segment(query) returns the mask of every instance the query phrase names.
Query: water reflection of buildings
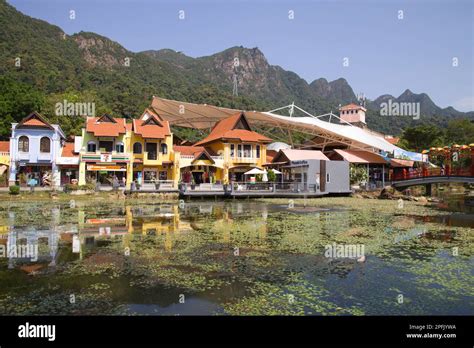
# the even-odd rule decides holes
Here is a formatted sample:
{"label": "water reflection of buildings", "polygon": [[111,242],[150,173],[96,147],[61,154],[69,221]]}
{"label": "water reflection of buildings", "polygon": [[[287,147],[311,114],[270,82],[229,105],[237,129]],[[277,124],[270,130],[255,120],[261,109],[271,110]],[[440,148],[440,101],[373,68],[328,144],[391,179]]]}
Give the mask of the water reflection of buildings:
{"label": "water reflection of buildings", "polygon": [[[59,244],[62,240],[62,248],[68,249],[63,259],[73,259],[78,255],[81,260],[88,252],[100,247],[109,241],[120,241],[124,248],[131,247],[132,241],[146,237],[162,236],[164,251],[172,251],[179,234],[184,234],[199,230],[211,229],[217,240],[226,243],[231,243],[233,238],[232,234],[235,229],[237,223],[245,225],[258,239],[266,239],[267,230],[268,206],[255,204],[249,207],[249,203],[238,203],[226,204],[222,202],[211,203],[207,202],[199,203],[192,202],[183,205],[175,204],[156,204],[119,207],[104,211],[98,211],[86,206],[74,207],[73,216],[74,223],[61,224],[61,210],[58,206],[51,209],[51,217],[47,227],[27,227],[17,226],[15,212],[10,211],[7,219],[0,221],[0,244],[5,245],[5,249],[22,245],[39,246],[39,252],[37,261],[9,257],[9,267],[13,268],[17,264],[33,263],[42,264],[48,261],[50,266],[56,265],[59,253]],[[64,208],[63,213],[71,214],[70,208]],[[235,217],[246,217],[238,222]],[[32,211],[32,215],[39,214],[39,211]]]}
{"label": "water reflection of buildings", "polygon": [[[9,212],[8,221],[0,227],[0,243],[4,246],[8,260],[8,268],[14,268],[15,264],[24,264],[25,262],[38,263],[42,263],[49,262],[49,266],[55,266],[58,254],[59,242],[61,229],[58,225],[59,223],[60,211],[58,207],[51,210],[51,219],[49,227],[38,228],[31,226],[27,227],[15,226],[15,212]],[[45,245],[47,248],[41,248],[40,245]]]}
{"label": "water reflection of buildings", "polygon": [[131,246],[131,242],[137,238],[159,236],[164,236],[164,251],[172,251],[179,234],[183,234],[202,229],[209,228],[209,221],[212,221],[211,226],[218,239],[227,243],[231,241],[231,235],[234,225],[234,216],[245,214],[252,214],[253,218],[251,223],[260,238],[266,238],[267,227],[265,222],[268,216],[267,206],[259,206],[261,217],[255,217],[255,212],[244,208],[249,205],[240,203],[231,205],[206,203],[189,203],[182,205],[174,205],[170,204],[154,205],[126,206],[123,211],[115,216],[110,215],[106,218],[90,218],[84,213],[80,214],[79,229],[79,237],[82,257],[83,248],[91,248],[99,246],[100,242],[105,239],[121,239],[124,249]]}

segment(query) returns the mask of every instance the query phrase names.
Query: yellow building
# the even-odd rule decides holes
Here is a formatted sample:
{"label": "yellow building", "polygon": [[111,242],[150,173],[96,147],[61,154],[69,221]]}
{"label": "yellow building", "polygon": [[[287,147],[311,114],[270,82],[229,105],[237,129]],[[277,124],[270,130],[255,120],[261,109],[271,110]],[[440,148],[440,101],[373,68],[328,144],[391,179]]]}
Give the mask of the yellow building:
{"label": "yellow building", "polygon": [[0,185],[5,186],[9,185],[8,184],[8,170],[10,166],[10,142],[8,141],[0,141]]}
{"label": "yellow building", "polygon": [[213,152],[211,149],[201,146],[174,146],[175,160],[175,167],[182,182],[187,183],[191,183],[193,182],[197,184],[206,183],[222,183],[225,181],[224,176],[224,156]]}
{"label": "yellow building", "polygon": [[178,175],[174,165],[173,136],[168,121],[164,121],[159,115],[147,108],[140,118],[133,120],[130,142],[131,152],[132,174],[133,180],[137,180],[143,186],[149,185],[154,186],[158,181],[161,185],[167,183],[177,187]]}
{"label": "yellow building", "polygon": [[[222,120],[215,124],[209,135],[204,139],[196,143],[195,146],[204,147],[206,152],[201,155],[200,160],[208,164],[213,160],[212,154],[216,154],[222,162],[222,171],[220,175],[217,169],[216,176],[221,177],[224,183],[231,181],[244,181],[243,173],[255,167],[262,169],[266,161],[266,145],[272,141],[272,140],[252,130],[248,122],[244,113],[241,112]],[[193,174],[195,180],[198,175]],[[211,157],[205,154],[211,153]],[[213,165],[220,169],[220,166]]]}
{"label": "yellow building", "polygon": [[173,137],[169,123],[151,109],[146,109],[140,118],[127,124],[123,118],[114,118],[107,115],[98,118],[88,117],[86,126],[78,140],[82,143],[80,158],[79,185],[96,181],[103,185],[111,185],[116,176],[120,184],[130,189],[132,181],[136,181],[143,189],[167,188],[176,188],[179,180],[186,183],[218,183],[225,184],[231,181],[244,181],[243,173],[256,167],[261,169],[266,162],[266,145],[271,142],[271,139],[252,131],[244,113],[239,113],[218,122],[207,137],[192,146],[173,146]]}
{"label": "yellow building", "polygon": [[114,118],[108,115],[104,115],[100,117],[88,117],[86,121],[86,128],[82,130],[82,136],[76,138],[81,142],[80,155],[79,178],[79,185],[83,185],[89,182],[97,182],[103,185],[112,185],[115,176],[121,185],[125,184],[130,185],[131,179],[130,144],[131,130],[131,124],[127,124],[124,118]]}

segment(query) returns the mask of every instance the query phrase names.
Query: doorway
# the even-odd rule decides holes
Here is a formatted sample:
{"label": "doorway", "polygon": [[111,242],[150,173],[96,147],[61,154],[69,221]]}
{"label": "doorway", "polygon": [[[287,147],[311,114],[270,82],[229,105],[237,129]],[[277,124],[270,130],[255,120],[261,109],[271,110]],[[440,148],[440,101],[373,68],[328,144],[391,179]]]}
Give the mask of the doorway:
{"label": "doorway", "polygon": [[157,143],[146,143],[145,149],[148,154],[148,159],[151,160],[156,160],[157,158]]}

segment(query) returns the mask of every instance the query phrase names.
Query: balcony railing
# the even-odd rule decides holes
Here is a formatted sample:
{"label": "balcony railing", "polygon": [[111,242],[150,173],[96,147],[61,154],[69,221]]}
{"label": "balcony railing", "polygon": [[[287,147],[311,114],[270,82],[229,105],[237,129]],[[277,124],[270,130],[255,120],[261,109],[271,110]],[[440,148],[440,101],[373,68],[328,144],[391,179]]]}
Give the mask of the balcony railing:
{"label": "balcony railing", "polygon": [[224,186],[223,184],[211,183],[203,183],[197,184],[185,183],[181,183],[179,188],[183,191],[202,191],[200,192],[218,191],[223,192],[224,190]]}
{"label": "balcony railing", "polygon": [[144,155],[145,155],[144,158],[145,160],[149,160],[154,161],[158,160],[158,156],[159,157],[157,152],[145,152]]}
{"label": "balcony railing", "polygon": [[29,152],[18,152],[17,155],[19,160],[29,160],[30,156]]}
{"label": "balcony railing", "polygon": [[312,184],[296,182],[258,182],[254,183],[248,182],[233,182],[230,186],[231,190],[237,192],[254,192],[258,191],[265,192],[285,192],[290,193],[309,192],[316,192],[320,189],[318,184]]}
{"label": "balcony railing", "polygon": [[52,154],[50,153],[44,153],[40,152],[38,155],[38,160],[51,160],[52,158]]}
{"label": "balcony railing", "polygon": [[260,192],[265,193],[313,193],[318,192],[320,186],[316,184],[312,184],[293,182],[259,182],[255,183],[245,182],[233,182],[227,185],[219,184],[203,183],[199,184],[181,183],[180,186],[180,190],[184,192],[194,191],[197,192],[208,192],[212,191],[215,192],[219,191],[223,192],[226,191],[235,194],[248,192],[252,192],[256,193]]}
{"label": "balcony railing", "polygon": [[235,157],[230,157],[231,160],[235,162],[242,163],[254,163],[258,162],[259,159],[254,157],[248,157],[239,156]]}
{"label": "balcony railing", "polygon": [[[181,155],[181,158],[184,159],[193,159],[196,157],[193,155]],[[220,155],[216,156],[212,156],[210,157],[214,160],[223,160],[224,158],[224,156]]]}
{"label": "balcony railing", "polygon": [[177,189],[176,188],[173,180],[144,180],[142,183],[141,188],[140,186],[139,191],[164,191]]}
{"label": "balcony railing", "polygon": [[144,152],[143,157],[143,163],[147,165],[159,165],[163,159],[162,156],[162,154],[155,152]]}

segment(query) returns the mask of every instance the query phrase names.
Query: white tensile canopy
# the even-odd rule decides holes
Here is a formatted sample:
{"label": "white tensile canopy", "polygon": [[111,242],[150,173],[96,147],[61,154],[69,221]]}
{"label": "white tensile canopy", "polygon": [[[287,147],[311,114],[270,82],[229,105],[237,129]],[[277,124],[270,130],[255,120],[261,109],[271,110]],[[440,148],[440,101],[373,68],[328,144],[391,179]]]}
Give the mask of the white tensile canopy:
{"label": "white tensile canopy", "polygon": [[[318,116],[314,116],[295,105],[291,104],[287,106],[267,112],[249,111],[244,111],[249,122],[254,126],[272,127],[276,129],[299,132],[323,139],[327,143],[334,142],[343,143],[350,149],[355,149],[369,151],[376,153],[381,151],[392,153],[399,148],[386,140],[382,134],[355,126],[340,120],[338,116],[331,113]],[[196,104],[165,99],[157,97],[153,97],[151,108],[172,125],[201,129],[207,129],[213,126],[217,122],[234,114],[243,111],[234,109],[220,107],[204,104]],[[289,110],[291,116],[285,116],[277,114],[280,110]],[[265,134],[265,130],[258,130],[262,134],[275,138],[274,133]],[[299,111],[306,116],[292,116],[295,110]],[[322,119],[329,116],[329,122]],[[330,122],[333,118],[338,122]]]}
{"label": "white tensile canopy", "polygon": [[399,147],[397,147],[390,143],[382,137],[376,135],[372,132],[355,126],[344,124],[338,124],[324,121],[314,117],[296,117],[284,116],[268,112],[262,113],[269,116],[269,117],[281,120],[290,124],[298,124],[304,127],[310,126],[350,140],[362,144],[367,145],[375,149],[376,149],[388,152],[392,152]]}

